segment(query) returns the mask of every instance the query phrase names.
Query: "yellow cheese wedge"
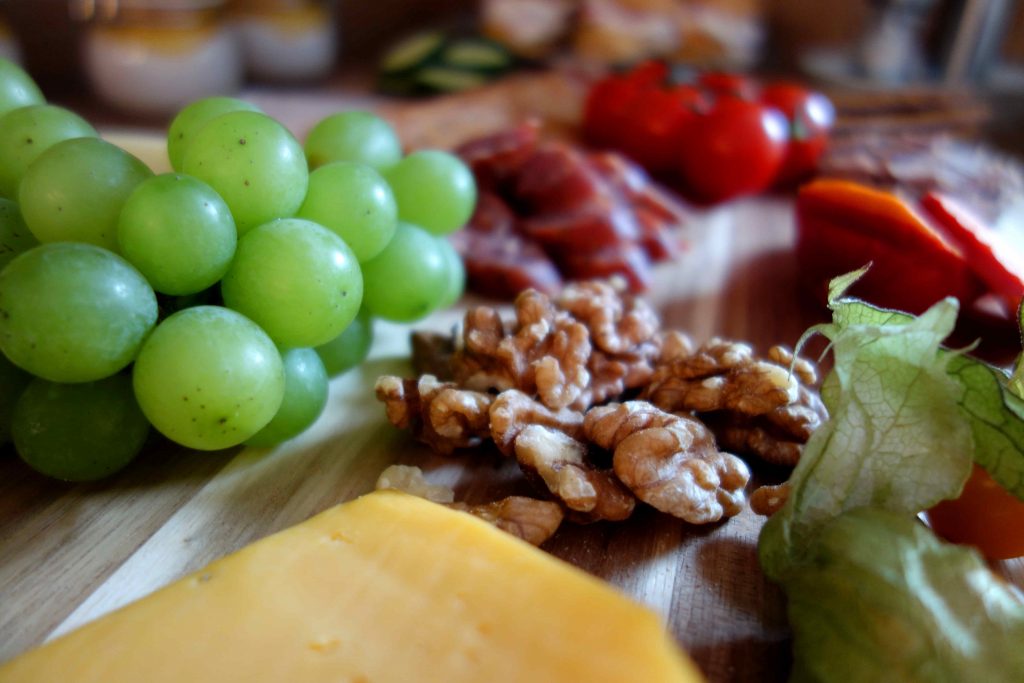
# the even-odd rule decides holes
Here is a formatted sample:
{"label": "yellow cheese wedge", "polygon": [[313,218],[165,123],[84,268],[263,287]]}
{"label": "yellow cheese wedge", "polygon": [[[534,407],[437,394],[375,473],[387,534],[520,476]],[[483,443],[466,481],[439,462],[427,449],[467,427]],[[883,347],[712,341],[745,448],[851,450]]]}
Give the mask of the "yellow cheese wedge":
{"label": "yellow cheese wedge", "polygon": [[565,683],[702,681],[700,672],[666,634],[656,615],[598,580],[469,515],[399,492],[380,491],[328,510],[299,525],[263,539],[143,599],[0,666],[0,682],[207,683],[415,683],[435,681],[447,683]]}

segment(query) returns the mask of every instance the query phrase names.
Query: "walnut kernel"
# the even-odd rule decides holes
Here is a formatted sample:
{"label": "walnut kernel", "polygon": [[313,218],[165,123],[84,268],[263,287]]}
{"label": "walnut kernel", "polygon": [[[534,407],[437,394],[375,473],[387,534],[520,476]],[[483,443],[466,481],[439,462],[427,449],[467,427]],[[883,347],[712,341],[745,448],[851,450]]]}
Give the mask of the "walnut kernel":
{"label": "walnut kernel", "polygon": [[426,478],[419,467],[395,464],[388,467],[379,475],[375,485],[375,490],[388,489],[399,490],[437,503],[451,503],[454,499],[454,492],[450,487],[430,483]]}
{"label": "walnut kernel", "polygon": [[536,546],[540,546],[553,535],[562,522],[564,515],[561,506],[554,502],[519,496],[510,496],[498,501],[481,505],[470,505],[463,503],[454,503],[448,506],[480,518],[509,533]]}
{"label": "walnut kernel", "polygon": [[596,445],[614,451],[613,460],[614,473],[639,498],[656,508],[692,523],[710,523],[740,513],[744,502],[744,491],[750,475],[746,463],[730,454],[717,451],[712,433],[695,418],[667,413],[642,400],[593,408],[585,415],[584,432]]}
{"label": "walnut kernel", "polygon": [[541,425],[529,425],[520,432],[514,443],[516,458],[525,472],[540,479],[553,496],[562,501],[569,510],[579,513],[576,518],[589,521],[604,520],[618,521],[629,517],[635,505],[634,498],[616,478],[612,472],[595,468],[586,461],[586,445],[558,431]]}

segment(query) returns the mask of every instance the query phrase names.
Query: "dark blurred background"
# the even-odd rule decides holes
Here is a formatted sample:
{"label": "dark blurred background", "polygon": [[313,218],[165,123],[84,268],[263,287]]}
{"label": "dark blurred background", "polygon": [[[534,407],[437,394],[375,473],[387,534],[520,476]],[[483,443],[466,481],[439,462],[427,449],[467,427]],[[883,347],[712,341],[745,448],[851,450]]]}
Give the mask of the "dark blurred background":
{"label": "dark blurred background", "polygon": [[[700,11],[716,11],[756,23],[764,31],[758,62],[783,70],[798,70],[814,50],[854,48],[878,15],[886,11],[895,16],[918,13],[922,16],[917,34],[933,70],[942,70],[968,12],[989,13],[998,24],[986,39],[991,43],[979,46],[983,68],[999,63],[1024,67],[1024,4],[1013,0],[912,0],[908,1],[842,0],[835,2],[808,0],[617,0],[618,4],[632,11],[657,11],[669,4],[689,5]],[[80,82],[83,77],[77,49],[88,22],[73,19],[82,6],[151,5],[188,6],[187,0],[67,0],[0,0],[0,15],[7,19],[20,46],[25,63],[37,78],[48,84]],[[338,65],[374,59],[397,37],[428,26],[474,25],[480,16],[482,5],[495,4],[482,0],[342,0],[330,3],[340,41]],[[235,5],[296,5],[295,0],[235,0]],[[539,0],[542,5],[567,0]],[[615,4],[615,0],[606,0],[595,4]],[[586,0],[569,3],[586,6]],[[524,7],[535,3],[519,2]]]}

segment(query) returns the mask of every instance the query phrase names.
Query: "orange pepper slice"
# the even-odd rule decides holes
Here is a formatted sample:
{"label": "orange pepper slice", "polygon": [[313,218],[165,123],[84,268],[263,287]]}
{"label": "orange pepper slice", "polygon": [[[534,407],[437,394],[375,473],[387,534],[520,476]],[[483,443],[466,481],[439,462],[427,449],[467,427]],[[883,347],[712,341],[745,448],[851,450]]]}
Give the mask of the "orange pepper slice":
{"label": "orange pepper slice", "polygon": [[945,296],[957,297],[966,307],[985,291],[985,287],[969,264],[962,249],[929,223],[928,218],[896,194],[846,180],[820,179],[801,187],[797,199],[797,256],[803,280],[823,294],[830,278],[872,263],[872,267],[851,292],[879,306],[920,313]]}

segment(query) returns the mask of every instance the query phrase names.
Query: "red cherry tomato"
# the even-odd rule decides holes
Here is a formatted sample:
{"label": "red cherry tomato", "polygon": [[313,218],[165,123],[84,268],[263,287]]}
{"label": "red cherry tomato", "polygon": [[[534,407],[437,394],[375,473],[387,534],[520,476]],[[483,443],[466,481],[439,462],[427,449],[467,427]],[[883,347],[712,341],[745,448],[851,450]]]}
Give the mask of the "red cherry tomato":
{"label": "red cherry tomato", "polygon": [[584,106],[583,133],[587,140],[597,146],[616,146],[623,129],[628,123],[626,112],[631,103],[636,91],[635,86],[622,76],[614,76],[601,80],[591,87]]}
{"label": "red cherry tomato", "polygon": [[786,156],[778,178],[778,185],[790,185],[810,175],[816,170],[818,162],[826,147],[829,133],[835,121],[835,110],[830,100],[824,95],[794,83],[778,82],[763,86],[760,95],[760,101],[780,110],[788,118],[789,138]]}
{"label": "red cherry tomato", "polygon": [[677,86],[669,89],[660,88],[648,90],[638,93],[626,110],[625,114],[629,121],[626,129],[622,131],[619,149],[653,173],[665,173],[675,169],[682,129],[689,120],[697,116],[699,111],[705,107],[706,99],[702,92],[693,86]]}
{"label": "red cherry tomato", "polygon": [[679,152],[679,167],[685,186],[699,199],[710,202],[722,201],[733,197],[760,192],[770,186],[776,177],[785,156],[787,140],[786,118],[777,110],[755,102],[729,97],[719,99],[706,114],[695,117],[683,127]]}
{"label": "red cherry tomato", "polygon": [[591,87],[584,105],[583,128],[584,136],[593,144],[600,146],[619,147],[631,125],[630,110],[635,99],[641,92],[654,90],[660,86],[668,76],[668,66],[661,62],[645,62],[626,74],[609,76],[599,81]]}
{"label": "red cherry tomato", "polygon": [[994,481],[984,469],[976,465],[960,497],[954,500],[944,501],[929,510],[926,515],[930,525],[937,535],[951,542],[974,546],[989,559],[998,560],[1024,556],[1024,502],[1015,497]]}

